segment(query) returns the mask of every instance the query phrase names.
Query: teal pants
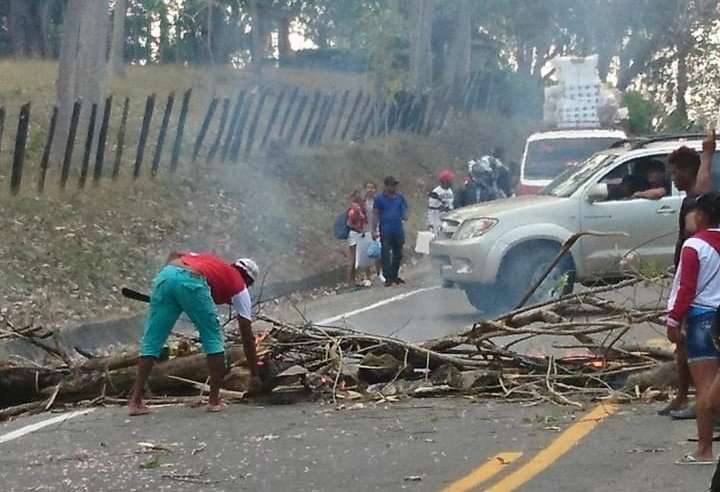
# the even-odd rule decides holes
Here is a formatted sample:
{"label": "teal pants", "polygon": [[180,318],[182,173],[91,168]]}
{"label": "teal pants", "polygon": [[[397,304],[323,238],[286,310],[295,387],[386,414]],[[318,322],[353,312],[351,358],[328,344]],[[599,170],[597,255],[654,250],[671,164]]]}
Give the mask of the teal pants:
{"label": "teal pants", "polygon": [[159,357],[167,339],[181,313],[185,312],[198,330],[204,352],[209,355],[224,353],[224,340],[218,317],[216,306],[205,278],[179,266],[166,265],[154,279],[150,305],[145,323],[140,355],[145,356]]}

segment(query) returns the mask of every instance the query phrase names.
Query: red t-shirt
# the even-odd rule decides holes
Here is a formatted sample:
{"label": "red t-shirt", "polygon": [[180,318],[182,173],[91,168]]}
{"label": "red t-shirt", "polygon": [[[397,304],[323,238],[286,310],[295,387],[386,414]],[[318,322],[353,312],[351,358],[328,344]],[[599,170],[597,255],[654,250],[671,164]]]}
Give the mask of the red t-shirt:
{"label": "red t-shirt", "polygon": [[363,208],[358,204],[354,203],[348,211],[347,216],[347,226],[352,230],[356,232],[362,232],[366,227],[368,222],[366,214]]}
{"label": "red t-shirt", "polygon": [[224,304],[230,304],[233,297],[246,289],[246,285],[242,274],[234,267],[222,259],[214,255],[205,253],[202,254],[192,253],[190,254],[181,256],[181,262],[191,268],[205,277],[209,285],[214,302],[219,305]]}

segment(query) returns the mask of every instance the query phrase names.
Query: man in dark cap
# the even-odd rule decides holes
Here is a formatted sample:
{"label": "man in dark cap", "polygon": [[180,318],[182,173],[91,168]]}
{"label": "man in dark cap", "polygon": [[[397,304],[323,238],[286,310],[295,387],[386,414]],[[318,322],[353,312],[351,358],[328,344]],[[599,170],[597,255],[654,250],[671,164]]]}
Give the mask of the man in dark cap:
{"label": "man in dark cap", "polygon": [[[397,191],[398,180],[391,176],[387,176],[384,181],[384,192],[374,200],[374,224],[378,224],[380,228],[372,227],[373,231],[379,230],[382,246],[382,261],[386,287],[406,283],[399,276],[399,270],[402,258],[402,251],[405,240],[403,221],[407,220],[408,214],[408,206],[405,197]],[[375,239],[378,234],[374,233]]]}

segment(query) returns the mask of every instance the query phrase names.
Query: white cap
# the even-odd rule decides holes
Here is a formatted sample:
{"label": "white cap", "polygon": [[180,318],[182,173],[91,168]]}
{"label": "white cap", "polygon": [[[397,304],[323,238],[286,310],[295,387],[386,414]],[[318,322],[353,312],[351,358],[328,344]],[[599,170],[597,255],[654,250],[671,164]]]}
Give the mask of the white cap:
{"label": "white cap", "polygon": [[252,281],[255,282],[259,275],[259,268],[256,262],[249,258],[240,258],[233,264],[237,267],[243,270]]}

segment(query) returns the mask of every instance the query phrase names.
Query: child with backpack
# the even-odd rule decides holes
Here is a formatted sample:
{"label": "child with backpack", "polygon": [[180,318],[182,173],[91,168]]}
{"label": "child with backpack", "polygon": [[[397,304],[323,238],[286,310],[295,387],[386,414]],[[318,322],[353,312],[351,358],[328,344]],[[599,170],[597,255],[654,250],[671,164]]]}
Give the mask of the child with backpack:
{"label": "child with backpack", "polygon": [[355,190],[350,197],[350,206],[347,211],[346,224],[348,231],[348,235],[347,239],[349,250],[349,256],[348,281],[350,285],[354,285],[358,287],[371,287],[371,282],[367,280],[357,284],[356,279],[357,275],[356,262],[357,248],[360,241],[367,233],[368,218],[364,206],[364,199],[359,191]]}

